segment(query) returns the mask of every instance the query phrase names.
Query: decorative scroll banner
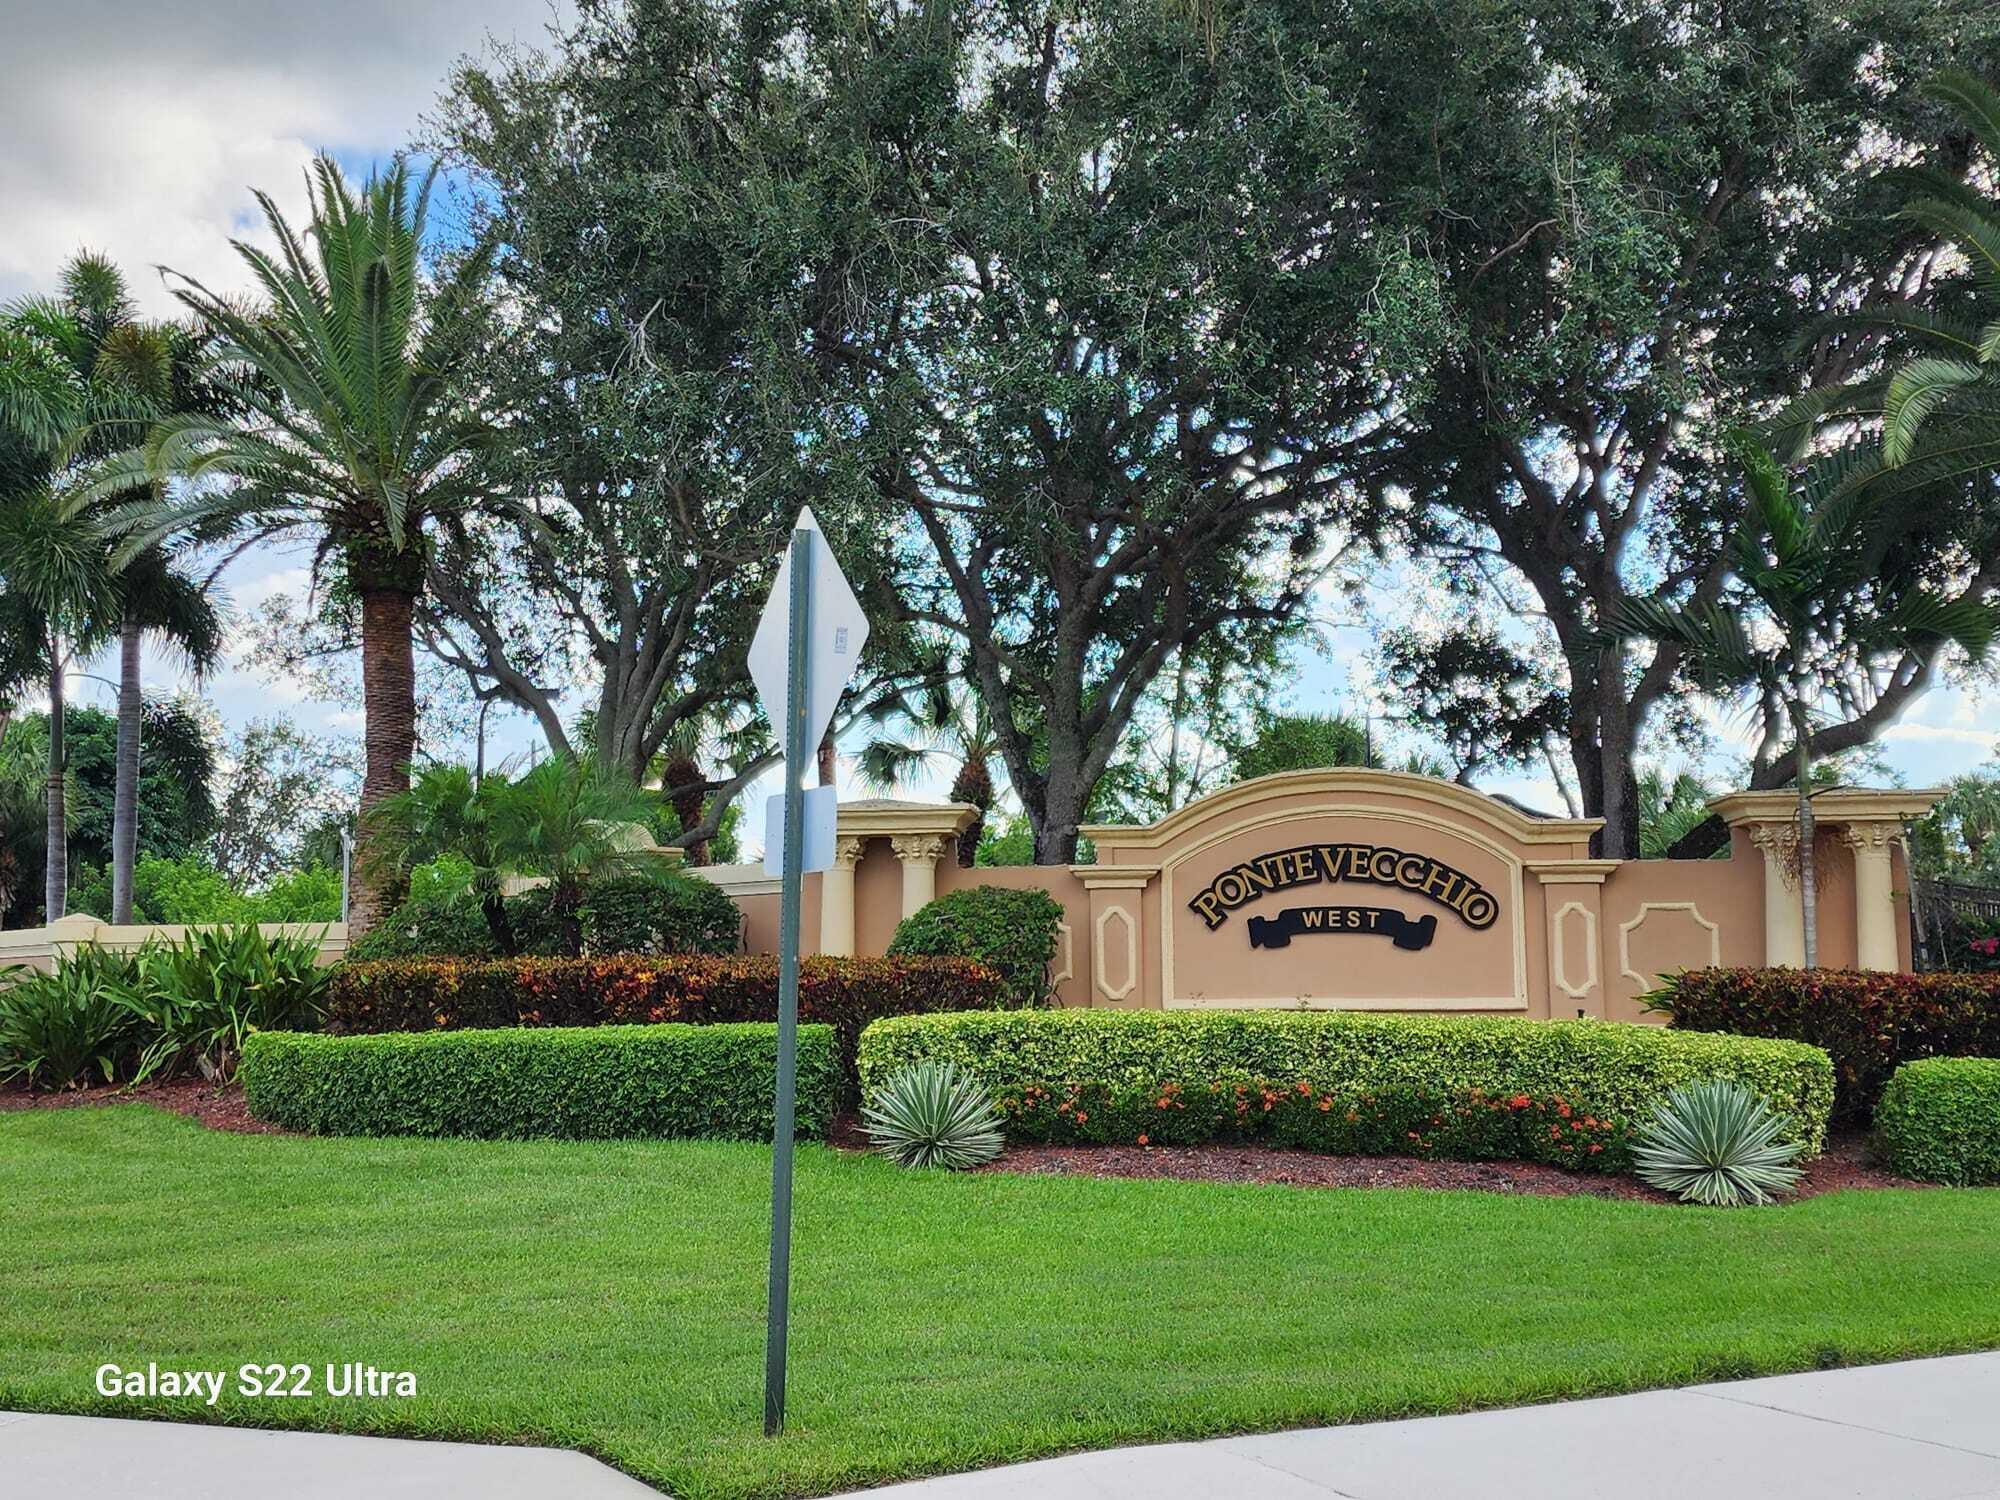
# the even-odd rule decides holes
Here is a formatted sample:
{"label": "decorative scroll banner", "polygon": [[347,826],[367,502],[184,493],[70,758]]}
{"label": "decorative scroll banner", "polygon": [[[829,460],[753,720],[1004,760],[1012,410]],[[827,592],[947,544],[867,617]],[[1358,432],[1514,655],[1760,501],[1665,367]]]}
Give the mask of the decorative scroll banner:
{"label": "decorative scroll banner", "polygon": [[1290,907],[1274,917],[1251,916],[1248,920],[1249,945],[1253,948],[1280,948],[1288,946],[1293,936],[1321,933],[1348,933],[1389,936],[1398,949],[1419,951],[1430,945],[1436,930],[1437,918],[1429,913],[1414,920],[1396,909],[1352,906]]}

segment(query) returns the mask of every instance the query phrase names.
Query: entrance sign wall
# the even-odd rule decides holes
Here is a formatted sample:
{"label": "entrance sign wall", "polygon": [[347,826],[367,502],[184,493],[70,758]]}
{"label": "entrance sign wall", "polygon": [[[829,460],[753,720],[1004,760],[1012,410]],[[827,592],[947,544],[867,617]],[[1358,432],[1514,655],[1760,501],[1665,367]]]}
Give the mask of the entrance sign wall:
{"label": "entrance sign wall", "polygon": [[[1729,858],[1700,861],[1606,861],[1588,855],[1597,819],[1542,818],[1454,783],[1384,771],[1344,769],[1280,774],[1227,788],[1148,826],[1089,826],[1097,862],[1065,867],[959,868],[951,854],[976,812],[971,807],[870,801],[842,806],[836,868],[808,881],[806,927],[826,953],[882,953],[911,903],[977,884],[1047,889],[1065,909],[1053,979],[1061,1003],[1124,1008],[1337,1008],[1651,1020],[1636,999],[1677,968],[1799,961],[1788,945],[1798,924],[1795,865],[1783,862],[1790,793],[1735,794],[1715,804],[1732,831]],[[1927,808],[1934,793],[1840,789],[1818,794],[1821,962],[1830,967],[1907,968],[1909,960],[1902,820]],[[775,934],[774,885],[739,867],[700,871],[732,891],[745,911],[748,948],[768,952]]]}

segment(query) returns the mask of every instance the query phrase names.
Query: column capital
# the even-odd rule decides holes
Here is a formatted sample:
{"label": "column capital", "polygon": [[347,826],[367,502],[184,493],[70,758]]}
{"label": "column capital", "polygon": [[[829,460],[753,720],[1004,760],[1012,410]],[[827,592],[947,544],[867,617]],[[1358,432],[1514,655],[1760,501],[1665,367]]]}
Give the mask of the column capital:
{"label": "column capital", "polygon": [[891,837],[891,846],[897,858],[905,864],[927,862],[934,864],[943,855],[947,841],[943,834],[900,834]]}
{"label": "column capital", "polygon": [[843,835],[836,838],[833,860],[836,867],[851,870],[857,866],[865,851],[866,840],[860,836]]}
{"label": "column capital", "polygon": [[1899,823],[1873,822],[1869,823],[1850,823],[1841,827],[1839,837],[1852,850],[1887,850],[1899,844],[1903,837],[1903,829]]}
{"label": "column capital", "polygon": [[1799,831],[1796,822],[1774,822],[1751,823],[1744,825],[1751,843],[1761,854],[1769,871],[1775,872],[1785,889],[1796,889],[1799,881]]}

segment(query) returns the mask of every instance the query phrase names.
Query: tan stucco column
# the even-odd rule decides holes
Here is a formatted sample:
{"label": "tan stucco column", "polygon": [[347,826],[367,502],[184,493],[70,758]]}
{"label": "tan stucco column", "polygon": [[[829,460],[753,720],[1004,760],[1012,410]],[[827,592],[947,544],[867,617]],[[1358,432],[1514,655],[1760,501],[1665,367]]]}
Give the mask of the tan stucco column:
{"label": "tan stucco column", "polygon": [[1853,854],[1856,911],[1857,965],[1864,970],[1894,971],[1899,967],[1899,960],[1890,854],[1901,833],[1900,825],[1881,823],[1854,823],[1843,828],[1842,837]]}
{"label": "tan stucco column", "polygon": [[1798,831],[1795,824],[1759,823],[1749,829],[1750,838],[1762,857],[1764,901],[1764,964],[1768,967],[1780,966],[1803,967],[1805,958],[1803,910],[1797,874]]}
{"label": "tan stucco column", "polygon": [[[1943,793],[1936,789],[1876,789],[1837,787],[1811,794],[1815,821],[1820,828],[1839,828],[1855,854],[1857,961],[1862,968],[1894,970],[1900,965],[1891,874],[1891,851],[1906,820],[1923,816]],[[1709,804],[1732,830],[1744,830],[1764,860],[1766,965],[1804,965],[1803,921],[1797,876],[1796,792],[1790,789],[1730,793]]]}
{"label": "tan stucco column", "polygon": [[905,834],[892,837],[891,846],[902,867],[902,915],[907,918],[936,897],[936,866],[947,844],[946,838],[936,834]]}
{"label": "tan stucco column", "polygon": [[1568,859],[1530,862],[1529,868],[1542,888],[1547,917],[1548,1015],[1553,1018],[1588,1017],[1604,1018],[1609,1014],[1601,960],[1602,886],[1619,864],[1618,860]]}
{"label": "tan stucco column", "polygon": [[1159,873],[1158,864],[1120,864],[1072,865],[1069,869],[1087,889],[1090,905],[1090,968],[1089,1003],[1094,1006],[1160,1007],[1163,997],[1147,993],[1145,985],[1142,898],[1145,889]]}
{"label": "tan stucco column", "polygon": [[836,840],[833,864],[821,876],[821,914],[819,952],[827,956],[852,956],[855,951],[855,869],[864,850],[864,840],[855,836],[840,836]]}

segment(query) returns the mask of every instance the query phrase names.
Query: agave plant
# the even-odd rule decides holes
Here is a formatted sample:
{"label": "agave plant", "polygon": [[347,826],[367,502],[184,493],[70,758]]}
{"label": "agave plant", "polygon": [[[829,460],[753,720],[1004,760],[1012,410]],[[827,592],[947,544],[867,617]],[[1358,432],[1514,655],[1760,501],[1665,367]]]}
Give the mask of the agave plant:
{"label": "agave plant", "polygon": [[1778,1140],[1786,1122],[1748,1089],[1731,1080],[1712,1080],[1678,1088],[1656,1107],[1653,1117],[1639,1130],[1633,1154],[1638,1177],[1653,1187],[1678,1194],[1682,1201],[1716,1206],[1767,1203],[1796,1184],[1801,1171],[1791,1164],[1800,1150],[1798,1143]]}
{"label": "agave plant", "polygon": [[963,1170],[997,1157],[1002,1147],[999,1120],[982,1085],[950,1062],[919,1062],[893,1073],[863,1106],[864,1127],[874,1149],[904,1165]]}

